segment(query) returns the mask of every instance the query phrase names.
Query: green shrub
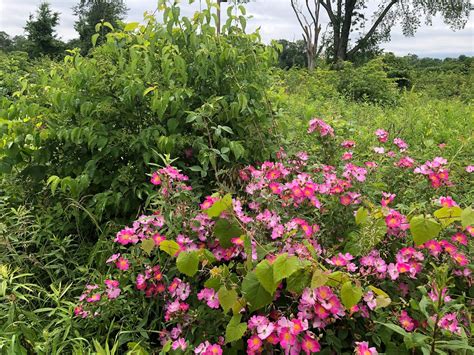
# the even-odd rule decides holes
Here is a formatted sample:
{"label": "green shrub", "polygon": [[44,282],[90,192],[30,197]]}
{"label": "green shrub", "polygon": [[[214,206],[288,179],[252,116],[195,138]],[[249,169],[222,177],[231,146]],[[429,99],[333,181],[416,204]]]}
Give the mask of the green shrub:
{"label": "green shrub", "polygon": [[[181,17],[179,7],[163,5],[163,23],[157,22],[153,16],[146,17],[147,24],[131,23],[107,35],[106,43],[94,50],[91,57],[84,57],[72,50],[62,64],[54,64],[38,72],[38,78],[24,87],[19,97],[14,100],[4,99],[0,107],[1,130],[4,135],[0,145],[0,165],[3,172],[16,171],[26,189],[27,199],[50,206],[59,201],[65,206],[74,200],[76,222],[80,224],[104,218],[129,217],[137,212],[145,200],[149,189],[144,178],[151,169],[148,164],[160,162],[160,155],[167,154],[178,160],[175,164],[201,177],[205,189],[209,190],[216,181],[231,180],[233,164],[263,159],[273,150],[269,137],[272,127],[271,107],[266,97],[271,62],[276,59],[276,52],[270,47],[261,44],[259,34],[244,34],[245,16],[231,16],[222,29],[222,35],[217,36],[210,10],[198,13],[192,18]],[[56,201],[45,188],[46,180],[54,195],[62,197]]]}
{"label": "green shrub", "polygon": [[338,91],[356,101],[364,101],[383,104],[392,104],[396,102],[398,96],[398,92],[396,87],[395,80],[387,77],[382,58],[377,58],[357,68],[350,63],[344,63],[344,67],[339,73]]}

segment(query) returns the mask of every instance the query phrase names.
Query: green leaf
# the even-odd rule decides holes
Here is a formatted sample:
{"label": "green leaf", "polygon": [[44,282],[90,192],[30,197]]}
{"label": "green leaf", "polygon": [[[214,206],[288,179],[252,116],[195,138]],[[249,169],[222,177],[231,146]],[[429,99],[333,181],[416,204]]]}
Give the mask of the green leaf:
{"label": "green leaf", "polygon": [[289,276],[286,283],[288,291],[298,293],[296,294],[301,294],[305,288],[309,286],[311,282],[311,273],[304,269],[302,269]]}
{"label": "green leaf", "polygon": [[242,283],[242,293],[247,301],[250,305],[250,310],[251,312],[261,308],[271,303],[273,299],[272,295],[266,291],[264,287],[260,283],[255,273],[256,272],[249,272],[244,279]]}
{"label": "green leaf", "polygon": [[227,313],[229,309],[231,309],[234,304],[237,300],[238,296],[237,292],[233,289],[229,290],[224,286],[223,286],[219,289],[218,294],[219,303],[224,311],[224,313]]}
{"label": "green leaf", "polygon": [[363,224],[367,221],[368,217],[368,212],[366,208],[362,207],[360,207],[357,211],[355,217],[355,221],[357,225]]}
{"label": "green leaf", "polygon": [[152,87],[150,87],[144,90],[143,95],[144,96],[145,96],[149,93],[155,90],[157,88],[154,86]]}
{"label": "green leaf", "polygon": [[53,175],[54,176],[50,176],[47,181],[47,185],[50,185],[51,191],[53,195],[54,195],[59,183],[60,183],[61,179],[57,176]]}
{"label": "green leaf", "polygon": [[124,31],[128,32],[129,31],[134,31],[137,27],[138,29],[139,23],[137,22],[130,22],[132,23],[128,23],[124,28]]}
{"label": "green leaf", "polygon": [[328,275],[328,279],[326,284],[332,287],[337,287],[339,286],[350,279],[350,278],[346,273],[339,271],[335,271]]}
{"label": "green leaf", "polygon": [[463,228],[466,228],[467,226],[474,225],[474,210],[470,207],[466,207],[462,212],[460,218],[461,216],[461,221]]}
{"label": "green leaf", "polygon": [[363,292],[361,288],[357,286],[355,286],[349,281],[347,281],[342,285],[340,294],[343,305],[348,309],[349,309],[358,303],[362,297]]}
{"label": "green leaf", "polygon": [[146,239],[141,242],[141,249],[148,255],[150,255],[152,250],[154,249],[155,245],[155,243],[153,239],[149,238],[150,239]]}
{"label": "green leaf", "polygon": [[[190,277],[194,276],[198,270],[199,260],[198,251],[194,251],[186,252],[188,251],[179,253],[178,257],[176,262],[178,270],[182,273]],[[161,248],[161,243],[160,246]]]}
{"label": "green leaf", "polygon": [[91,40],[93,47],[95,47],[99,36],[101,34],[97,33],[92,35]]}
{"label": "green leaf", "polygon": [[273,295],[277,288],[279,283],[274,280],[272,263],[271,265],[268,260],[264,259],[256,266],[255,271],[256,276],[261,285],[265,288],[266,291]]}
{"label": "green leaf", "polygon": [[230,209],[232,206],[232,197],[230,194],[226,194],[224,197],[217,201],[209,208],[203,211],[210,217],[219,217],[221,214],[223,212]]}
{"label": "green leaf", "polygon": [[311,288],[313,289],[322,286],[326,284],[329,278],[328,276],[323,270],[319,269],[315,269],[312,276],[311,283]]}
{"label": "green leaf", "polygon": [[288,277],[298,270],[302,268],[303,264],[297,256],[289,256],[285,253],[278,256],[273,263],[273,279],[278,282]]}
{"label": "green leaf", "polygon": [[226,219],[220,219],[215,223],[214,230],[214,235],[218,238],[220,245],[224,248],[228,248],[233,246],[231,239],[233,238],[240,237],[243,233],[238,224],[230,221]]}
{"label": "green leaf", "polygon": [[414,239],[414,241],[417,246],[422,244],[429,240],[435,238],[439,233],[441,229],[441,225],[432,218],[427,218],[422,215],[414,216],[410,221],[410,229]]}
{"label": "green leaf", "polygon": [[443,207],[434,212],[434,216],[439,219],[441,223],[445,228],[456,221],[461,220],[461,216],[462,210],[460,207],[454,206],[456,207]]}
{"label": "green leaf", "polygon": [[161,242],[159,248],[166,253],[171,256],[176,256],[176,252],[177,254],[180,249],[180,247],[175,241],[169,240],[165,240]]}
{"label": "green leaf", "polygon": [[242,315],[238,314],[233,316],[226,327],[225,338],[226,343],[228,343],[236,341],[242,338],[245,333],[247,329],[247,324],[245,323],[240,323],[240,322]]}

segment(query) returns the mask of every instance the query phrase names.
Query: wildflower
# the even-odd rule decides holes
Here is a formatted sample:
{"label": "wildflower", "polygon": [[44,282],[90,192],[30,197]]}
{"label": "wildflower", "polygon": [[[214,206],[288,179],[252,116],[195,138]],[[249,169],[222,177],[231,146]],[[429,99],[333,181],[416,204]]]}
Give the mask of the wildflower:
{"label": "wildflower", "polygon": [[155,171],[152,175],[151,180],[150,180],[152,184],[156,186],[161,184],[161,179],[160,175],[156,172]]}
{"label": "wildflower", "polygon": [[321,349],[320,345],[317,339],[315,339],[307,333],[306,333],[303,338],[301,345],[302,350],[308,355],[309,354],[315,353],[320,351]]}
{"label": "wildflower", "polygon": [[201,300],[205,300],[207,304],[210,308],[216,309],[219,308],[219,302],[217,294],[213,289],[207,288],[203,288],[197,295],[198,299]]}
{"label": "wildflower", "polygon": [[110,263],[115,261],[119,258],[121,254],[119,253],[115,254],[113,254],[106,262],[106,263]]}
{"label": "wildflower", "polygon": [[342,160],[348,160],[352,159],[353,155],[353,153],[351,152],[344,152],[342,156]]}
{"label": "wildflower", "polygon": [[445,196],[447,197],[441,196],[439,199],[439,203],[440,203],[442,207],[446,207],[448,208],[453,207],[457,207],[458,205],[452,198],[451,196]]}
{"label": "wildflower", "polygon": [[468,165],[465,169],[466,172],[470,173],[474,172],[474,165]]}
{"label": "wildflower", "polygon": [[309,123],[309,127],[307,131],[309,133],[313,133],[316,129],[320,134],[323,137],[327,135],[334,136],[334,129],[329,125],[327,123],[320,119],[312,119]]}
{"label": "wildflower", "polygon": [[408,147],[408,144],[401,139],[399,138],[395,138],[393,142],[400,150],[401,152],[405,151]]}
{"label": "wildflower", "polygon": [[368,342],[355,342],[356,346],[355,351],[355,355],[378,355],[378,353],[375,347],[370,347],[369,349],[369,345]]}
{"label": "wildflower", "polygon": [[383,154],[385,153],[385,149],[382,147],[374,147],[373,149],[375,153],[379,154]]}
{"label": "wildflower", "polygon": [[101,297],[101,294],[99,293],[95,293],[97,294],[94,294],[86,299],[87,302],[92,303],[100,301]]}
{"label": "wildflower", "polygon": [[388,132],[382,129],[377,129],[375,132],[375,134],[380,142],[384,143],[387,142],[389,134]]}
{"label": "wildflower", "polygon": [[284,328],[280,329],[279,337],[279,341],[282,348],[286,349],[295,344],[296,340],[296,336],[291,333],[289,329],[290,328]]}
{"label": "wildflower", "polygon": [[185,339],[183,338],[178,338],[177,340],[172,343],[172,349],[175,350],[180,350],[185,351],[187,347],[187,343]]}
{"label": "wildflower", "polygon": [[135,244],[138,242],[138,238],[135,234],[135,230],[131,228],[125,228],[117,233],[116,237],[114,241],[120,244],[124,245],[131,244],[129,243]]}
{"label": "wildflower", "polygon": [[457,317],[455,313],[446,313],[438,322],[438,326],[441,328],[456,334],[460,335],[461,333],[461,329],[458,325],[458,322]]}
{"label": "wildflower", "polygon": [[468,239],[466,235],[460,232],[456,233],[451,237],[451,241],[459,243],[466,246],[468,245]]}
{"label": "wildflower", "polygon": [[347,148],[354,148],[356,145],[355,141],[349,140],[344,140],[341,144],[342,147]]}
{"label": "wildflower", "polygon": [[256,335],[253,335],[247,340],[247,344],[248,350],[256,352],[259,351],[263,343],[261,339]]}
{"label": "wildflower", "polygon": [[398,320],[401,326],[407,331],[412,331],[415,327],[415,323],[412,318],[408,315],[407,311],[403,310],[402,310]]}
{"label": "wildflower", "polygon": [[116,262],[116,266],[119,270],[126,271],[128,270],[130,265],[128,260],[122,257],[120,257]]}

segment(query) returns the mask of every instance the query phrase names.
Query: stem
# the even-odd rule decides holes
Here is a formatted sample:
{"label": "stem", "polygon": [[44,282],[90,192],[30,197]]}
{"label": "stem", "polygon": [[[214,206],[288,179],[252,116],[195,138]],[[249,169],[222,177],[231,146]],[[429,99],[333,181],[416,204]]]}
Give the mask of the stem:
{"label": "stem", "polygon": [[438,330],[438,323],[440,310],[442,303],[442,288],[438,288],[438,301],[436,313],[435,322],[433,331],[431,348],[430,353],[431,355],[435,354],[436,338]]}

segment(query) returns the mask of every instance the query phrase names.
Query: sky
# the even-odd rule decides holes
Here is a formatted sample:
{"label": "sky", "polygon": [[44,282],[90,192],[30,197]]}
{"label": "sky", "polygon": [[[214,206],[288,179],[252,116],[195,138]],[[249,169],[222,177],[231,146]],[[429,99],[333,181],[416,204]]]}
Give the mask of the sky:
{"label": "sky", "polygon": [[[421,57],[457,57],[462,54],[474,56],[474,12],[471,12],[471,16],[465,28],[455,32],[444,24],[441,18],[434,18],[432,26],[421,26],[414,37],[404,37],[401,29],[398,25],[392,29],[391,41],[382,45],[385,50],[400,55],[415,54]],[[247,14],[253,16],[248,21],[247,31],[252,31],[259,28],[263,41],[267,43],[274,39],[280,39],[297,40],[302,38],[298,23],[290,5],[290,0],[255,0],[246,4]],[[34,13],[41,0],[0,0],[0,31],[4,31],[11,35],[24,34],[23,28],[29,15]],[[79,0],[48,0],[54,11],[60,12],[60,24],[57,29],[58,35],[64,40],[68,40],[78,36],[73,27],[75,19],[72,8]],[[142,21],[144,11],[155,11],[157,0],[126,0],[129,10],[126,20],[128,22]],[[199,9],[200,4],[199,0],[190,6],[186,0],[182,2],[182,13],[188,16]],[[375,8],[377,1],[370,1],[368,11]],[[323,17],[323,27],[327,20]],[[223,4],[224,9],[229,5]],[[202,1],[203,7],[206,1]]]}

